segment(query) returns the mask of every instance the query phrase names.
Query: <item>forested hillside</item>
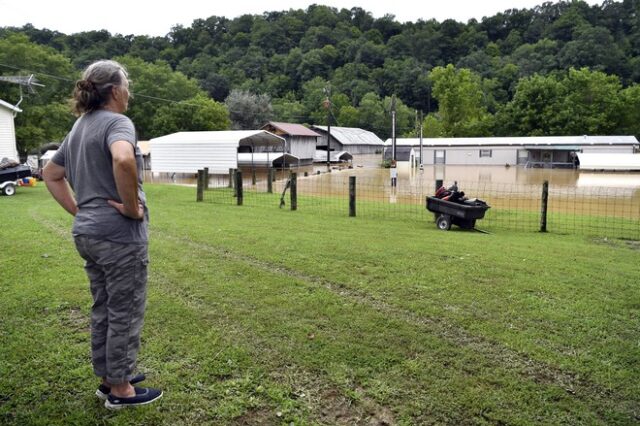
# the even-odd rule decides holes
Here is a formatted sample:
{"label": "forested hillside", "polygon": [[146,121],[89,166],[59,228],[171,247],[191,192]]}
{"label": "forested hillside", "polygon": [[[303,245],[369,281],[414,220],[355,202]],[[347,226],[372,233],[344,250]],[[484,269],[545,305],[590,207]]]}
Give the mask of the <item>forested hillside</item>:
{"label": "forested hillside", "polygon": [[[626,0],[591,6],[581,1],[549,2],[532,9],[511,10],[477,21],[422,21],[402,23],[389,16],[376,19],[363,8],[343,9],[314,5],[306,9],[243,16],[233,19],[215,16],[195,20],[190,27],[175,26],[165,37],[132,36],[96,31],[68,35],[27,25],[21,28],[0,28],[0,75],[35,74],[47,87],[20,104],[25,111],[16,118],[21,153],[41,144],[62,137],[71,120],[64,104],[80,69],[97,58],[115,58],[128,65],[136,96],[129,111],[143,139],[175,131],[254,127],[269,119],[311,124],[325,124],[328,115],[322,101],[329,95],[331,100],[331,120],[334,125],[363,127],[387,139],[391,130],[390,111],[394,94],[400,134],[415,133],[417,111],[424,113],[425,134],[431,136],[626,134],[640,135],[640,13],[640,0]],[[0,82],[0,98],[15,103],[19,99],[18,88]]]}

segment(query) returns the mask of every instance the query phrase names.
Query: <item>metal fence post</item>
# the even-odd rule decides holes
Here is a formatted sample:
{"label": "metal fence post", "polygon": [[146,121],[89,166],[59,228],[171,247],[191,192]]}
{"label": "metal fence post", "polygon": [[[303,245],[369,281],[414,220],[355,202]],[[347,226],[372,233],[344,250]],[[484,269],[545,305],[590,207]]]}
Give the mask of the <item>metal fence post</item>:
{"label": "metal fence post", "polygon": [[197,194],[196,201],[198,202],[202,202],[203,200],[204,186],[204,181],[203,177],[204,175],[204,171],[202,170],[198,170],[197,175]]}
{"label": "metal fence post", "polygon": [[236,184],[235,187],[236,187],[237,205],[239,206],[243,205],[243,188],[242,173],[240,170],[236,170],[235,175]]}
{"label": "metal fence post", "polygon": [[291,173],[291,183],[290,192],[291,210],[293,211],[297,210],[297,174],[295,173]]}
{"label": "metal fence post", "polygon": [[252,185],[255,186],[256,184],[256,172],[255,168],[252,167]]}
{"label": "metal fence post", "polygon": [[349,179],[349,216],[351,217],[355,217],[356,215],[356,177],[354,176],[350,176]]}
{"label": "metal fence post", "polygon": [[234,184],[234,170],[233,168],[229,168],[229,179],[228,188],[233,188]]}
{"label": "metal fence post", "polygon": [[549,182],[545,180],[542,187],[541,211],[540,226],[540,232],[547,232],[547,218],[548,200],[548,196]]}
{"label": "metal fence post", "polygon": [[443,186],[443,180],[439,179],[436,179],[435,183],[435,187],[436,193],[438,189]]}
{"label": "metal fence post", "polygon": [[270,168],[268,169],[267,186],[267,192],[269,193],[273,193],[273,181],[274,169]]}
{"label": "metal fence post", "polygon": [[203,182],[204,186],[204,190],[208,190],[209,186],[209,168],[207,167],[205,167],[203,171],[204,171]]}

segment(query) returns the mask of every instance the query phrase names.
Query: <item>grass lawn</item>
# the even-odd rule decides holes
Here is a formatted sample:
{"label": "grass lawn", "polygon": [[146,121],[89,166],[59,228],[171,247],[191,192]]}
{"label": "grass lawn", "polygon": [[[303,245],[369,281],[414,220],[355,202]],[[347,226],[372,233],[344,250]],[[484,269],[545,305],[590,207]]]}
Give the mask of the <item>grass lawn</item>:
{"label": "grass lawn", "polygon": [[456,230],[441,232],[431,222],[416,220],[382,220],[318,214],[310,209],[293,212],[273,206],[244,207],[195,202],[195,188],[147,185],[151,211],[151,258],[147,313],[138,368],[148,375],[148,384],[165,390],[164,399],[154,405],[115,413],[106,410],[93,394],[98,383],[90,366],[89,331],[90,296],[85,275],[70,235],[71,218],[58,207],[41,184],[34,188],[19,188],[14,197],[0,197],[0,424],[30,425],[75,424],[144,425],[363,424],[637,424],[640,420],[640,242],[499,230],[490,235]]}

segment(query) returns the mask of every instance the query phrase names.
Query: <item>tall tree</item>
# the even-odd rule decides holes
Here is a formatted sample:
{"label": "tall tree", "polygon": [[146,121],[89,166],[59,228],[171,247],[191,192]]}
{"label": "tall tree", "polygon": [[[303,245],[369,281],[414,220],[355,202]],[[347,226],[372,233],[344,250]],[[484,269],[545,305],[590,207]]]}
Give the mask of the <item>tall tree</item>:
{"label": "tall tree", "polygon": [[438,101],[439,107],[438,115],[442,121],[442,126],[446,135],[451,137],[474,136],[482,136],[487,134],[490,118],[483,103],[483,92],[480,78],[467,69],[457,69],[451,64],[446,67],[435,67],[430,74],[430,78],[433,83],[433,96]]}
{"label": "tall tree", "polygon": [[225,101],[225,104],[228,109],[232,128],[236,130],[251,130],[258,129],[273,118],[273,110],[270,97],[264,94],[256,94],[245,91],[237,90],[232,90],[230,94]]}

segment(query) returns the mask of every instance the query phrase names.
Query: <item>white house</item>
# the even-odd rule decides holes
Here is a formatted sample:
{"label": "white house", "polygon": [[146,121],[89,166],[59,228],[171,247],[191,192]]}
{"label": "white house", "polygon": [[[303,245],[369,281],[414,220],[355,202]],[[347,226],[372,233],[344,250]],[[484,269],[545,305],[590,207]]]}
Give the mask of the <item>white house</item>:
{"label": "white house", "polygon": [[[522,165],[536,167],[567,167],[576,165],[575,159],[578,153],[633,153],[639,149],[639,141],[633,136],[584,136],[510,137],[462,138],[424,138],[422,144],[423,164],[472,165]],[[420,157],[420,142],[418,138],[398,138],[396,142],[396,160],[407,161],[412,148],[416,156]],[[392,157],[392,142],[389,138],[385,143],[385,159]]]}
{"label": "white house", "polygon": [[14,118],[17,113],[22,112],[22,110],[0,99],[0,159],[7,157],[15,160],[19,160],[17,151],[15,133]]}
{"label": "white house", "polygon": [[199,169],[208,168],[210,174],[227,174],[230,168],[239,168],[239,156],[245,157],[252,152],[256,153],[259,147],[273,147],[272,155],[274,159],[281,158],[285,147],[283,138],[263,130],[251,130],[249,131],[212,131],[180,132],[156,138],[150,140],[151,162],[151,172],[168,173],[196,173]]}

